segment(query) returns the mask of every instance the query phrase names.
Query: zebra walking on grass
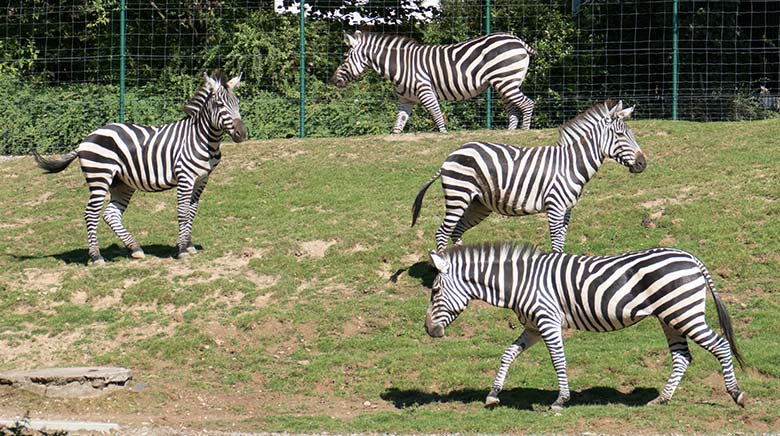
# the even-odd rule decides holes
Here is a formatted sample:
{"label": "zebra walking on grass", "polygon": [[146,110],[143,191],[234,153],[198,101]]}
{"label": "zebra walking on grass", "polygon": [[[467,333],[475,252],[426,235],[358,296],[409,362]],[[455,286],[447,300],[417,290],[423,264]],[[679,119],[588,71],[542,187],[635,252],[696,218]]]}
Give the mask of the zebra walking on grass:
{"label": "zebra walking on grass", "polygon": [[341,89],[357,78],[369,67],[386,79],[391,80],[399,100],[398,114],[392,133],[402,132],[414,106],[419,102],[428,110],[440,132],[446,132],[444,117],[438,101],[460,101],[480,96],[491,85],[502,98],[509,117],[508,129],[516,129],[522,117],[521,129],[529,129],[534,105],[533,101],[522,93],[521,86],[526,75],[533,50],[524,42],[515,36],[502,33],[490,34],[459,43],[446,45],[423,45],[407,37],[357,32],[351,35],[345,33],[344,41],[348,48],[344,63],[338,67],[331,81]]}
{"label": "zebra walking on grass", "polygon": [[221,160],[220,143],[227,132],[236,143],[247,139],[248,133],[240,115],[239,102],[234,92],[240,81],[240,76],[228,80],[218,70],[210,77],[204,73],[204,82],[195,95],[184,107],[187,117],[177,122],[157,127],[120,123],[109,124],[96,130],[84,139],[77,148],[58,160],[47,160],[32,150],[38,166],[50,174],[65,170],[72,161],[78,158],[90,191],[85,213],[90,258],[94,264],[102,264],[104,260],[98,247],[97,227],[106,194],[110,194],[110,201],[103,214],[104,220],[130,251],[133,258],[143,258],[144,254],[139,244],[122,224],[122,216],[136,190],[155,192],[177,187],[177,209],[179,232],[177,243],[178,257],[184,257],[196,251],[191,239],[192,224],[198,209],[199,199],[207,183],[209,175]]}
{"label": "zebra walking on grass", "polygon": [[416,223],[426,191],[437,178],[441,177],[445,200],[445,218],[436,233],[437,250],[444,250],[450,237],[457,245],[461,243],[462,234],[494,212],[509,216],[519,216],[546,212],[551,236],[552,252],[563,252],[571,210],[576,204],[586,184],[608,157],[629,168],[630,173],[641,173],[646,167],[646,160],[631,130],[624,121],[632,115],[633,107],[623,108],[623,102],[608,100],[593,106],[562,126],[559,131],[560,138],[556,145],[540,147],[522,147],[482,142],[469,142],[450,154],[434,177],[422,187],[413,203],[412,226]]}
{"label": "zebra walking on grass", "polygon": [[[543,254],[531,246],[502,243],[455,247],[429,256],[439,273],[433,283],[431,297],[425,320],[426,332],[433,337],[443,337],[445,328],[466,308],[470,300],[477,299],[499,307],[512,309],[525,329],[518,339],[504,351],[498,373],[485,403],[487,407],[497,406],[509,367],[518,355],[541,339],[548,348],[559,384],[559,395],[551,408],[561,408],[570,398],[561,329],[568,328],[599,332],[619,330],[650,316],[656,317],[660,322],[667,340],[672,359],[673,371],[662,393],[648,404],[663,404],[670,400],[691,361],[687,338],[714,355],[720,362],[727,391],[738,405],[744,407],[745,397],[738,387],[733,368],[732,355],[742,364],[742,358],[737,350],[730,318],[718,295],[710,273],[700,260],[688,253],[676,249],[660,248],[611,256],[582,256],[559,253]],[[708,288],[713,297],[720,325],[725,337],[718,335],[706,324],[705,313],[706,292]]]}

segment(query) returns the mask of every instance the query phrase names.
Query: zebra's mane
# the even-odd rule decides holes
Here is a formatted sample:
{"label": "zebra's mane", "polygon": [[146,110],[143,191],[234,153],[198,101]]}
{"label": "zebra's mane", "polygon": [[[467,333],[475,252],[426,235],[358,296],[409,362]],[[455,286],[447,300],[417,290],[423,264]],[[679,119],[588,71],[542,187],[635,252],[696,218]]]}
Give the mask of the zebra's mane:
{"label": "zebra's mane", "polygon": [[480,258],[485,258],[492,253],[496,257],[501,253],[505,253],[505,258],[527,258],[534,257],[538,255],[545,254],[545,252],[533,244],[501,241],[495,241],[493,242],[484,242],[480,243],[454,246],[445,249],[441,254],[444,258],[451,259],[456,257],[461,258],[467,253],[471,259]]}
{"label": "zebra's mane", "polygon": [[[207,85],[207,81],[204,79],[194,95],[189,101],[185,103],[182,109],[189,118],[194,118],[198,113],[212,93],[206,89]],[[211,77],[216,80],[222,85],[225,85],[229,79],[224,74],[220,69],[214,69],[212,72]]]}
{"label": "zebra's mane", "polygon": [[401,46],[415,46],[424,45],[419,42],[411,38],[406,36],[393,34],[375,33],[366,31],[361,33],[360,39],[361,38],[367,41],[372,40],[377,41],[383,43],[387,43],[391,41],[401,41]]}
{"label": "zebra's mane", "polygon": [[618,102],[612,99],[609,99],[604,102],[599,102],[562,124],[559,128],[559,145],[567,135],[566,135],[569,131],[578,127],[585,121],[603,118],[607,116],[609,112]]}

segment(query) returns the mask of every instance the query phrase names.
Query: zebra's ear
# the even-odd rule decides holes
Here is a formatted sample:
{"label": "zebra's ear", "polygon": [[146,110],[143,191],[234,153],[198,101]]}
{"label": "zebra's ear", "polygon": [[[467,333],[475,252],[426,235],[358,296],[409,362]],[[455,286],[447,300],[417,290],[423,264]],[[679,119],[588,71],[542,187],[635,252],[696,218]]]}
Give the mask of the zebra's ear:
{"label": "zebra's ear", "polygon": [[206,73],[204,71],[204,84],[205,88],[209,90],[213,90],[217,88],[219,85],[217,79],[211,77]]}
{"label": "zebra's ear", "polygon": [[440,273],[447,274],[450,268],[450,263],[446,259],[441,256],[435,251],[431,251],[429,256],[434,266]]}
{"label": "zebra's ear", "polygon": [[617,113],[617,118],[622,119],[629,119],[631,116],[635,108],[635,106],[631,106]]}
{"label": "zebra's ear", "polygon": [[358,43],[357,35],[358,36],[360,35],[360,31],[356,31],[354,36],[347,33],[344,33],[344,43],[350,47],[355,47]]}
{"label": "zebra's ear", "polygon": [[242,73],[239,74],[239,75],[229,80],[227,84],[227,88],[231,90],[237,88],[240,84]]}
{"label": "zebra's ear", "polygon": [[618,103],[609,110],[609,117],[613,119],[617,117],[617,115],[623,108],[623,104],[622,100],[619,100]]}

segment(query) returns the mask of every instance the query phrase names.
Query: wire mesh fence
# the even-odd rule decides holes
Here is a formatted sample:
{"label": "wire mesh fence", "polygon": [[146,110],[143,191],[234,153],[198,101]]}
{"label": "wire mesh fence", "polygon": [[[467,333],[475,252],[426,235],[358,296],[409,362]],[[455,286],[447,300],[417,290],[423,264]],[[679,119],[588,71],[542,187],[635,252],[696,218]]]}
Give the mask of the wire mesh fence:
{"label": "wire mesh fence", "polygon": [[[615,97],[637,106],[636,117],[696,120],[739,120],[772,117],[780,107],[780,1],[732,1],[534,0],[530,1],[480,0],[312,1],[305,4],[305,26],[301,27],[300,4],[291,1],[205,0],[9,0],[0,5],[0,116],[7,121],[0,126],[0,152],[24,152],[33,144],[44,150],[71,147],[97,126],[120,119],[120,77],[125,73],[126,121],[157,125],[181,119],[180,107],[194,91],[203,73],[217,67],[231,74],[243,73],[240,108],[254,138],[290,137],[301,134],[299,118],[303,107],[305,132],[310,137],[389,133],[398,103],[391,84],[371,72],[342,90],[329,85],[329,79],[341,62],[345,50],[343,33],[358,30],[405,35],[426,44],[454,43],[490,32],[508,32],[519,36],[536,50],[523,91],[537,102],[532,127],[554,127],[596,101]],[[449,129],[485,128],[490,119],[493,128],[502,128],[507,121],[499,98],[492,102],[483,97],[468,101],[442,104]],[[431,117],[418,106],[406,130],[434,131]],[[123,52],[119,46],[123,33],[127,44]],[[123,9],[126,17],[123,27],[120,18]],[[302,77],[306,90],[300,94]]]}

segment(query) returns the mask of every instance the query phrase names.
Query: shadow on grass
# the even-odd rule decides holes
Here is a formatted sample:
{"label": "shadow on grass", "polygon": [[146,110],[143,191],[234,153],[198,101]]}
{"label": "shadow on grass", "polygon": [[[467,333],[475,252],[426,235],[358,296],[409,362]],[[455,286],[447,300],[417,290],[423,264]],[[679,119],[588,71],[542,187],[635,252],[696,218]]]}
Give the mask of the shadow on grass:
{"label": "shadow on grass", "polygon": [[[80,248],[59,253],[47,254],[36,256],[19,256],[11,254],[10,256],[17,260],[24,260],[50,258],[55,258],[67,264],[87,264],[89,259],[88,250],[85,248]],[[170,245],[151,244],[142,246],[145,255],[160,258],[172,258],[177,252],[175,247]],[[119,259],[126,258],[130,259],[130,252],[124,247],[117,244],[113,244],[109,246],[101,249],[101,254],[107,262]],[[202,246],[196,245],[196,249],[202,250]]]}
{"label": "shadow on grass", "polygon": [[422,261],[414,264],[409,267],[400,269],[393,274],[390,279],[391,282],[396,283],[399,276],[404,272],[408,272],[409,276],[415,278],[419,279],[422,285],[430,289],[432,286],[433,281],[436,275],[436,270],[427,262],[422,262]]}
{"label": "shadow on grass", "polygon": [[[490,389],[479,390],[471,389],[454,390],[445,394],[432,393],[415,390],[400,390],[393,387],[380,394],[381,398],[394,404],[396,408],[400,409],[432,403],[483,403]],[[628,406],[642,406],[659,395],[658,389],[652,388],[637,388],[629,393],[623,393],[613,388],[605,387],[594,387],[571,393],[572,397],[566,406],[590,405],[622,404]],[[548,390],[532,388],[515,388],[502,391],[499,397],[501,402],[499,407],[505,407],[524,410],[532,410],[534,405],[545,407],[553,403],[556,399],[558,394],[557,390]]]}

